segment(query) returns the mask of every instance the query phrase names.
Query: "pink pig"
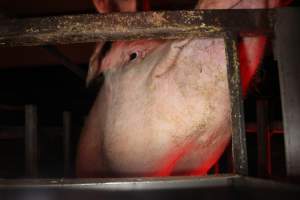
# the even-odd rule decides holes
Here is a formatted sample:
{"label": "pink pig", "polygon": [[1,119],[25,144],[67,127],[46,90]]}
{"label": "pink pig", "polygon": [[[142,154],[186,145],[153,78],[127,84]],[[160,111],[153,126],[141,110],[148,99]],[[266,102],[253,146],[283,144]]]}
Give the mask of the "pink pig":
{"label": "pink pig", "polygon": [[[167,41],[155,40],[119,41],[103,48],[104,43],[99,44],[92,58],[87,80],[91,81],[101,73],[105,75],[105,81],[91,110],[80,139],[77,163],[77,175],[81,177],[119,177],[142,176],[195,175],[205,175],[223,153],[231,137],[230,100],[228,87],[224,39],[220,39],[186,38],[188,39]],[[265,36],[255,38],[244,38],[239,46],[241,65],[242,88],[245,95],[249,84],[258,67],[264,52],[266,41]],[[283,5],[281,0],[199,0],[196,9],[214,9],[273,8]],[[118,10],[122,12],[136,12],[136,0],[93,0],[97,10],[101,13],[106,13]]]}

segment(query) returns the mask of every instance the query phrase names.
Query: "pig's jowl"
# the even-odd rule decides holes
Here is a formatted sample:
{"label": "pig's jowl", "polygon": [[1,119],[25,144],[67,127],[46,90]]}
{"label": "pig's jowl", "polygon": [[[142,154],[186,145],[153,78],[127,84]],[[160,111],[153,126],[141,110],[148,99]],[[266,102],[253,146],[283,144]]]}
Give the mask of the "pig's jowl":
{"label": "pig's jowl", "polygon": [[[223,38],[215,39],[188,38],[183,40],[162,41],[156,40],[120,41],[111,43],[100,43],[91,59],[91,63],[87,81],[91,81],[101,73],[104,73],[105,80],[91,110],[82,133],[78,150],[77,167],[77,175],[81,177],[108,177],[150,176],[187,175],[204,175],[220,157],[231,138],[230,100],[227,79],[226,59],[224,42]],[[266,40],[265,36],[255,38],[244,38],[239,46],[241,65],[241,73],[243,92],[246,92],[250,81],[256,71],[264,51]],[[271,8],[281,5],[282,1],[276,0],[200,0],[196,6],[197,9]],[[116,11],[127,12],[136,12],[136,0],[94,0],[95,5],[99,12],[104,13]]]}

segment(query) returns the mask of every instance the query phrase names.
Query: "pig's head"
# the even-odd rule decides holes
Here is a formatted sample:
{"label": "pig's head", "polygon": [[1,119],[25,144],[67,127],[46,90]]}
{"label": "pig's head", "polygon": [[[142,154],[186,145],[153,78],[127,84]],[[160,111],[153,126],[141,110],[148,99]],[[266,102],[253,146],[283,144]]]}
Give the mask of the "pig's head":
{"label": "pig's head", "polygon": [[[88,85],[100,74],[108,70],[111,70],[122,67],[133,62],[137,63],[140,61],[162,43],[162,41],[156,40],[137,40],[135,41],[128,41],[106,42],[100,42],[97,46],[93,55],[90,60],[90,65],[88,73],[87,82]],[[93,0],[94,4],[97,9],[99,13],[107,13],[116,11],[127,12],[135,12],[137,7],[136,0]]]}

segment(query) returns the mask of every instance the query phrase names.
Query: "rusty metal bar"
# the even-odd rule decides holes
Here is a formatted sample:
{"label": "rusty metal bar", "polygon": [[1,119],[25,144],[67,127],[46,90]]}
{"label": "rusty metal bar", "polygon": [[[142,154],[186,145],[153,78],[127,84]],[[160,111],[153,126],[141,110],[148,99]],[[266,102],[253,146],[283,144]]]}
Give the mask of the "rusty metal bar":
{"label": "rusty metal bar", "polygon": [[34,46],[39,45],[62,44],[78,43],[95,42],[101,40],[123,40],[147,38],[174,39],[192,36],[205,37],[212,37],[223,36],[227,32],[234,32],[246,35],[268,34],[273,32],[273,25],[276,14],[276,10],[193,10],[191,11],[171,11],[149,12],[127,13],[113,13],[102,15],[85,15],[57,16],[40,18],[10,19],[0,21],[0,46]]}
{"label": "rusty metal bar", "polygon": [[25,156],[26,176],[31,177],[37,177],[38,173],[38,157],[37,138],[37,129],[38,125],[37,112],[37,107],[33,105],[26,105],[25,108]]}
{"label": "rusty metal bar", "polygon": [[241,175],[248,175],[248,167],[247,150],[245,130],[244,113],[241,85],[240,78],[240,72],[239,68],[240,66],[237,45],[236,37],[230,34],[225,37],[226,51],[227,59],[227,63],[228,79],[231,101],[231,110],[232,132],[232,146],[233,168],[234,172]]}
{"label": "rusty metal bar", "polygon": [[70,168],[71,170],[70,162],[70,158],[71,140],[72,122],[72,117],[70,112],[65,111],[64,113],[63,111],[63,127],[64,131],[63,138],[64,159],[64,176],[67,177],[70,175]]}

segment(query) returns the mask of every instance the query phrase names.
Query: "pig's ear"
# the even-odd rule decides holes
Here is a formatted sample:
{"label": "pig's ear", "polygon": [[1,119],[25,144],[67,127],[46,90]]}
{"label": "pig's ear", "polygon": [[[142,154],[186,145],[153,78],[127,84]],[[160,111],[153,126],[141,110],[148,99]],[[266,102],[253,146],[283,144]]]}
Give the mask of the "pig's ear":
{"label": "pig's ear", "polygon": [[101,42],[97,44],[93,54],[90,59],[88,73],[87,72],[86,86],[89,86],[97,77],[101,72],[101,68],[100,57],[99,59],[101,50],[103,48],[104,42]]}
{"label": "pig's ear", "polygon": [[107,13],[111,12],[110,2],[109,1],[111,0],[93,0],[93,2],[96,8],[99,13]]}

